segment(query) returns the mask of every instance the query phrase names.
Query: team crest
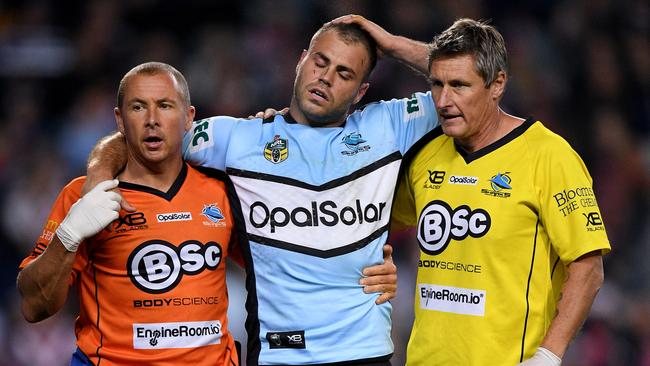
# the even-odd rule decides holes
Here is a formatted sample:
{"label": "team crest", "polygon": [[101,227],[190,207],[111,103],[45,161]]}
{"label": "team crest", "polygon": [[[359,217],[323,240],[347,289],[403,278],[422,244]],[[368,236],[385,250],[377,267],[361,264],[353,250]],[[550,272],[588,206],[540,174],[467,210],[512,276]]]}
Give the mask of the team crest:
{"label": "team crest", "polygon": [[355,155],[360,152],[370,150],[370,145],[361,145],[367,141],[361,137],[363,136],[357,132],[354,132],[343,137],[342,142],[348,150],[341,151],[341,154],[349,156]]}
{"label": "team crest", "polygon": [[201,213],[201,214],[207,218],[211,222],[204,222],[204,224],[218,226],[222,226],[226,224],[222,222],[225,218],[225,217],[216,203],[211,204],[205,205]]}
{"label": "team crest", "polygon": [[269,161],[275,164],[281,163],[287,159],[288,155],[288,140],[280,138],[280,135],[275,135],[273,141],[266,143],[264,151],[264,157]]}
{"label": "team crest", "polygon": [[499,173],[491,177],[489,181],[491,189],[482,189],[481,192],[487,195],[497,197],[506,198],[511,196],[511,193],[506,191],[512,189],[511,183],[510,172],[506,172],[504,173]]}

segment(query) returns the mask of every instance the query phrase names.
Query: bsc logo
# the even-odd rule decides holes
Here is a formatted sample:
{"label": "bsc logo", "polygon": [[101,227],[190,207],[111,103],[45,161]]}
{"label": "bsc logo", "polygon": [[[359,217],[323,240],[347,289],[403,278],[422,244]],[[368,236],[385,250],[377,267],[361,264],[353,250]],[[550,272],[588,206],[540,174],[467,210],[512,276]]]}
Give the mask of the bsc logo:
{"label": "bsc logo", "polygon": [[178,248],[163,240],[150,240],[139,245],[129,256],[127,263],[128,275],[134,285],[144,292],[155,294],[163,293],[171,290],[179,283],[183,275],[197,275],[206,269],[213,270],[217,268],[222,258],[222,249],[220,245],[214,242],[209,242],[204,245],[194,240],[185,241]]}
{"label": "bsc logo", "polygon": [[275,135],[273,141],[266,143],[264,151],[264,157],[269,161],[275,164],[281,163],[287,159],[288,155],[288,140],[280,138],[280,135]]}
{"label": "bsc logo", "polygon": [[470,206],[464,205],[452,210],[450,206],[444,201],[435,200],[429,203],[422,211],[419,217],[417,237],[421,249],[426,253],[432,255],[436,255],[444,251],[452,239],[457,241],[462,240],[468,236],[476,238],[484,236],[488,231],[491,225],[491,219],[487,211],[481,209],[471,210]]}

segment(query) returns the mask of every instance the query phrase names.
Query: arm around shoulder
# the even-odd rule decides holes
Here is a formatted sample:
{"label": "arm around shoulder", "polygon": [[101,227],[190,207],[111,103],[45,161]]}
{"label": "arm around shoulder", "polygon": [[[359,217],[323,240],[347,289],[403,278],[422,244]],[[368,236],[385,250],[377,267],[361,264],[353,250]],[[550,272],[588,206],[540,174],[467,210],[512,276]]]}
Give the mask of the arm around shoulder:
{"label": "arm around shoulder", "polygon": [[125,167],[127,160],[127,154],[126,143],[124,135],[118,131],[113,134],[102,138],[94,147],[89,156],[87,166],[87,178],[83,188],[82,192],[86,193],[100,182],[111,179],[117,176],[120,171]]}

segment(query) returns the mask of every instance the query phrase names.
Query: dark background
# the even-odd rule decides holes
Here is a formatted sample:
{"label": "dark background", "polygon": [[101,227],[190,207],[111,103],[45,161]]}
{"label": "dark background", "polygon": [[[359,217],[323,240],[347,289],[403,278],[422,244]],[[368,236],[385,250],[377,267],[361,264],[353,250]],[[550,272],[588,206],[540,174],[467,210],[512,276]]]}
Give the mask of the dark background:
{"label": "dark background", "polygon": [[[76,311],[74,302],[54,317],[37,325],[28,325],[21,317],[15,281],[19,261],[30,252],[57,193],[70,178],[84,174],[85,158],[96,140],[116,128],[112,113],[118,83],[125,71],[142,62],[154,60],[172,64],[187,76],[198,119],[219,114],[246,116],[265,107],[281,107],[289,105],[296,63],[311,36],[323,23],[348,12],[364,15],[394,33],[428,42],[460,16],[489,20],[504,34],[510,55],[510,79],[503,103],[504,110],[522,117],[533,116],[567,139],[584,159],[594,179],[594,186],[614,251],[605,258],[606,279],[587,322],[564,358],[563,365],[650,365],[650,172],[650,62],[649,33],[650,7],[645,0],[484,1],[468,0],[316,1],[312,0],[224,2],[208,1],[99,0],[75,1],[1,0],[0,9],[0,227],[0,365],[65,365],[74,349],[73,319]],[[417,259],[417,245],[407,236],[393,238],[401,285],[394,307],[395,366],[403,363],[403,355],[412,319],[412,300]],[[363,102],[409,96],[413,91],[427,90],[427,84],[407,68],[391,60],[381,60],[371,79],[371,87]],[[233,271],[231,278],[231,326],[237,338],[244,341],[241,271]]]}

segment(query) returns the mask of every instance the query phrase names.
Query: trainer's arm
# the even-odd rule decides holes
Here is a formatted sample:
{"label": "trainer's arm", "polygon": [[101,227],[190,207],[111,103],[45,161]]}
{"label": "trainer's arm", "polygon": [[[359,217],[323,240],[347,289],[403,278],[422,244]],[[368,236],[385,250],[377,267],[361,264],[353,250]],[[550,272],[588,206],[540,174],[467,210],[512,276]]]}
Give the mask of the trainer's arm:
{"label": "trainer's arm", "polygon": [[429,51],[430,49],[428,44],[410,39],[402,36],[393,35],[375,23],[359,15],[346,15],[335,19],[334,18],[333,23],[339,22],[349,24],[353,23],[357,24],[374,38],[380,51],[384,54],[406,64],[410,67],[426,77],[429,75],[428,65]]}
{"label": "trainer's arm", "polygon": [[21,310],[26,320],[30,322],[36,322],[46,319],[59,311],[64,304],[68,294],[70,276],[76,253],[67,250],[56,235],[52,241],[41,255],[18,273],[17,285],[21,298]]}
{"label": "trainer's arm", "polygon": [[557,307],[556,315],[551,324],[540,346],[551,351],[560,358],[562,358],[568,346],[586,319],[594,299],[604,280],[602,257],[600,251],[595,251],[584,255],[573,262],[568,266],[567,277],[566,281],[562,288]]}
{"label": "trainer's arm", "polygon": [[17,278],[17,286],[21,296],[21,308],[26,321],[35,322],[45,319],[59,311],[65,302],[68,292],[68,283],[78,247],[86,239],[96,234],[119,216],[121,196],[112,190],[118,186],[118,180],[108,180],[100,183],[71,206],[66,216],[58,227],[52,240],[43,253],[22,269]]}
{"label": "trainer's arm", "polygon": [[114,178],[125,167],[127,160],[126,142],[123,134],[118,131],[113,134],[102,138],[94,147],[89,156],[87,166],[87,178],[83,188],[84,193],[90,190],[100,182]]}

